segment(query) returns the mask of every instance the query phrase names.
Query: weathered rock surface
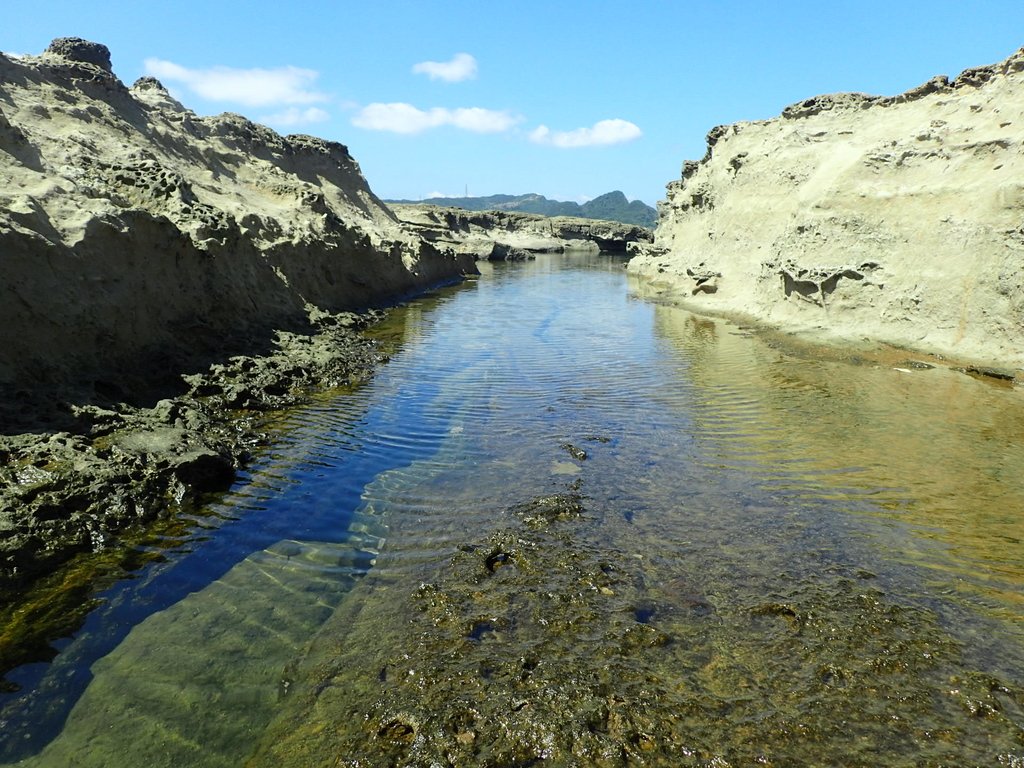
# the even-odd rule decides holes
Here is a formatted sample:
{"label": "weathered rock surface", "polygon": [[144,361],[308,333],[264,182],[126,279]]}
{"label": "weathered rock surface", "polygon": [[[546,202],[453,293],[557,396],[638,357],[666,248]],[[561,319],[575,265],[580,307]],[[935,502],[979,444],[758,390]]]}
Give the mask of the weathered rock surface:
{"label": "weathered rock surface", "polygon": [[498,194],[482,197],[433,197],[421,200],[387,200],[387,204],[425,204],[476,211],[490,211],[494,210],[540,214],[546,216],[560,216],[614,221],[653,228],[657,219],[657,210],[639,200],[629,201],[621,191],[616,190],[599,196],[581,204],[574,202],[552,200],[542,195],[531,193],[519,195]]}
{"label": "weathered rock surface", "polygon": [[[367,377],[382,355],[357,330],[370,319],[347,313],[477,271],[471,258],[434,247],[399,222],[372,192],[345,146],[309,136],[282,136],[235,114],[201,118],[175,101],[156,79],[142,78],[130,89],[113,75],[107,47],[76,38],[60,38],[38,57],[0,58],[0,506],[0,624],[11,629],[0,640],[0,672],[23,660],[23,628],[45,623],[9,604],[37,579],[78,554],[98,553],[123,536],[227,486],[260,439],[260,411],[293,404],[307,392]],[[40,594],[37,604],[70,613],[85,604],[85,589],[58,586]]]}
{"label": "weathered rock surface", "polygon": [[250,352],[255,338],[269,341],[271,329],[302,327],[310,309],[350,310],[457,277],[473,263],[436,249],[400,225],[369,188],[345,146],[305,135],[282,136],[235,114],[201,118],[178,104],[154,78],[142,78],[130,89],[112,74],[107,47],[75,38],[61,38],[41,56],[15,60],[0,56],[0,327],[5,329],[0,351],[0,384],[24,387],[126,377],[132,391],[194,363],[207,363],[227,352]]}
{"label": "weathered rock surface", "polygon": [[628,268],[655,288],[700,310],[745,314],[784,328],[852,338],[866,337],[957,357],[1024,367],[1024,132],[1024,48],[1000,64],[965,71],[952,82],[942,76],[892,98],[845,94],[821,96],[790,106],[776,119],[715,127],[707,136],[708,152],[700,162],[686,161],[680,180],[669,184],[653,246],[637,248]]}
{"label": "weathered rock surface", "polygon": [[[61,403],[43,430],[36,427],[22,434],[0,435],[0,628],[0,692],[5,688],[5,672],[23,663],[52,658],[51,642],[72,632],[92,607],[91,588],[97,580],[115,578],[159,555],[159,546],[134,550],[127,545],[160,540],[170,530],[185,531],[189,526],[174,522],[179,515],[197,513],[209,495],[229,488],[237,473],[266,443],[265,431],[274,411],[303,401],[310,393],[358,382],[370,375],[387,354],[359,332],[381,312],[317,314],[315,333],[277,332],[273,351],[257,356],[240,355],[183,378],[187,391],[149,407],[135,407],[112,398],[100,404]],[[20,404],[17,398],[7,406],[13,410]],[[32,401],[25,404],[30,421]]]}
{"label": "weathered rock surface", "polygon": [[625,252],[629,243],[648,243],[654,238],[650,231],[641,226],[608,221],[571,217],[547,217],[542,215],[507,211],[474,211],[423,204],[390,204],[391,209],[402,222],[416,230],[424,239],[436,245],[482,260],[512,260],[532,258],[532,254],[584,249],[617,252]]}

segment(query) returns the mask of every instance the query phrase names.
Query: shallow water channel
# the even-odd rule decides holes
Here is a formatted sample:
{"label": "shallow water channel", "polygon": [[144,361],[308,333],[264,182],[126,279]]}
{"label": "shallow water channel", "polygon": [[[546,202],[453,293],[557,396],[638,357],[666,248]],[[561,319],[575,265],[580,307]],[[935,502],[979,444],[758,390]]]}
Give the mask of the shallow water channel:
{"label": "shallow water channel", "polygon": [[0,764],[41,766],[442,765],[1024,765],[1024,393],[898,351],[818,349],[656,303],[628,280],[620,258],[563,254],[488,268],[480,278],[402,307],[373,332],[394,354],[372,381],[354,392],[331,393],[284,417],[273,447],[164,559],[103,592],[99,606],[51,664],[27,666],[9,676],[23,688],[0,699]]}

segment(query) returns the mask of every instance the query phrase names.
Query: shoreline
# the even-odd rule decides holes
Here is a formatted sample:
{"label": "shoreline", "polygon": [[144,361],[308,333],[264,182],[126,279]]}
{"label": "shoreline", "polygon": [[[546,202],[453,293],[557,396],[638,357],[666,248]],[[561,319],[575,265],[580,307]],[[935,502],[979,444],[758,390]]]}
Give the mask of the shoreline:
{"label": "shoreline", "polygon": [[[388,356],[377,343],[361,333],[386,315],[381,309],[358,313],[321,313],[312,333],[277,332],[274,351],[256,356],[236,355],[197,373],[181,375],[181,392],[146,407],[100,399],[68,401],[69,392],[51,393],[49,421],[14,434],[8,422],[0,437],[0,598],[0,615],[6,630],[0,638],[0,687],[4,673],[40,654],[87,608],[95,579],[129,567],[146,553],[125,551],[160,528],[185,525],[182,517],[200,511],[205,501],[229,489],[239,473],[267,443],[267,429],[275,415],[308,401],[314,394],[357,385],[369,379]],[[49,617],[44,626],[38,626],[41,616]]]}
{"label": "shoreline", "polygon": [[1024,52],[1023,48],[997,64],[967,70],[954,80],[941,76],[898,96],[879,97],[853,93],[818,96],[784,109],[778,117],[715,127],[708,133],[705,157],[684,162],[678,179],[668,184],[652,246],[634,245],[628,270],[665,286],[699,312],[739,312],[776,327],[844,339],[864,337],[947,356],[981,367],[1024,369],[1024,272],[1020,269],[1024,237],[1021,227],[1024,197],[1019,126],[1024,116]]}
{"label": "shoreline", "polygon": [[1024,368],[999,359],[950,353],[941,349],[932,349],[903,342],[854,333],[847,330],[810,324],[786,325],[768,320],[751,313],[723,307],[714,307],[691,300],[681,293],[679,286],[644,275],[630,272],[630,292],[646,301],[679,308],[698,316],[722,320],[743,329],[749,329],[762,336],[771,344],[783,346],[788,353],[804,357],[809,349],[835,360],[845,360],[852,363],[874,362],[880,365],[894,365],[901,362],[913,362],[913,358],[930,367],[943,367],[997,384],[1016,387],[1024,382]]}

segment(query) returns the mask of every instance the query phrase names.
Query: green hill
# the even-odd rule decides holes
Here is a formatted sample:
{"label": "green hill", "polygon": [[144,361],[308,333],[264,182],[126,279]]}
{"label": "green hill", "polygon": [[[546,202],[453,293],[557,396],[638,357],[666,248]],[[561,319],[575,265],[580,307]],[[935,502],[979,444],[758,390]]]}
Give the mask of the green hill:
{"label": "green hill", "polygon": [[657,218],[657,210],[639,200],[629,201],[621,191],[613,191],[581,204],[552,200],[538,194],[526,194],[517,196],[500,194],[482,197],[437,197],[424,200],[392,200],[384,202],[401,203],[425,203],[476,211],[487,210],[501,210],[540,214],[548,216],[570,216],[614,221],[654,228]]}

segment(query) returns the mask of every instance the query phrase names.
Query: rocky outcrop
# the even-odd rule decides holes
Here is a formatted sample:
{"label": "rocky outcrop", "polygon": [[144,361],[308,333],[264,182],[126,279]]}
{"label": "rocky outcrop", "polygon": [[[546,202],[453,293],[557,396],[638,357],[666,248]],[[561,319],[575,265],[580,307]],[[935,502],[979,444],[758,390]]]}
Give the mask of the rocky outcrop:
{"label": "rocky outcrop", "polygon": [[345,146],[309,136],[282,136],[235,114],[201,118],[175,101],[156,79],[144,78],[128,89],[111,71],[107,47],[75,38],[61,38],[42,55],[15,60],[0,56],[0,322],[5,340],[0,347],[0,384],[13,388],[115,380],[125,391],[138,391],[157,380],[269,342],[272,329],[305,327],[310,310],[338,311],[362,307],[474,271],[472,261],[435,248],[401,225],[370,189]]}
{"label": "rocky outcrop", "polygon": [[[188,511],[208,492],[225,489],[261,442],[263,411],[295,404],[309,391],[352,383],[368,376],[382,356],[358,331],[370,313],[347,313],[477,271],[472,259],[431,245],[399,222],[372,192],[345,146],[306,135],[284,136],[235,114],[201,118],[183,107],[152,77],[128,88],[112,74],[108,48],[76,38],[61,38],[39,57],[0,58],[0,508],[0,623],[12,629],[0,641],[0,672],[26,660],[20,653],[65,632],[87,603],[89,572],[102,573],[104,549],[142,532],[154,519]],[[12,601],[39,578],[80,554],[75,589],[63,589],[59,577],[33,594],[39,611]],[[40,612],[63,616],[60,628],[38,617]]]}
{"label": "rocky outcrop", "polygon": [[716,127],[708,134],[706,155],[700,162],[686,161],[680,180],[669,184],[653,246],[636,248],[629,266],[651,289],[679,299],[699,310],[744,314],[786,328],[851,338],[870,338],[963,358],[1024,367],[1024,160],[1024,48],[1000,64],[968,70],[952,81],[942,76],[893,98],[840,93],[812,98],[786,108],[778,119]]}
{"label": "rocky outcrop", "polygon": [[436,245],[483,260],[511,260],[531,258],[533,254],[579,249],[625,253],[630,243],[649,243],[653,237],[651,231],[640,226],[616,222],[564,216],[555,217],[507,211],[474,211],[423,204],[391,204],[391,209],[402,222],[416,230],[424,239]]}
{"label": "rocky outcrop", "polygon": [[639,200],[629,201],[623,192],[616,190],[599,196],[581,204],[575,202],[551,200],[544,196],[534,193],[518,195],[499,194],[482,197],[433,197],[422,200],[388,200],[387,204],[426,204],[475,211],[504,211],[539,214],[552,217],[561,216],[619,222],[653,228],[657,218],[657,210]]}

